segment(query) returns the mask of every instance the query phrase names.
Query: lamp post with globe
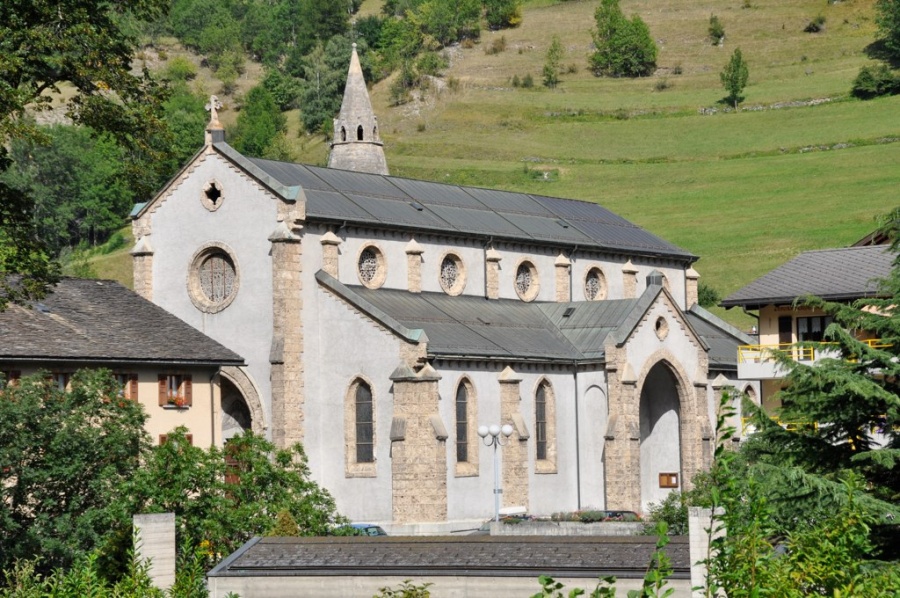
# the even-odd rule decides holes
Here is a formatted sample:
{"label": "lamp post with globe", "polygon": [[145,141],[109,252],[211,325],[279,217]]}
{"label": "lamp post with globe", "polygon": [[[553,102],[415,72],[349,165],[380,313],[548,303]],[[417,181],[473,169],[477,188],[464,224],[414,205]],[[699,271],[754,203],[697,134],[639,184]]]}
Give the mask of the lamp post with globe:
{"label": "lamp post with globe", "polygon": [[513,432],[513,427],[508,424],[502,426],[495,424],[488,426],[482,425],[476,430],[486,446],[493,446],[494,486],[494,494],[495,512],[494,521],[499,522],[500,502],[500,497],[502,490],[500,486],[498,456],[498,447],[507,445],[510,437]]}

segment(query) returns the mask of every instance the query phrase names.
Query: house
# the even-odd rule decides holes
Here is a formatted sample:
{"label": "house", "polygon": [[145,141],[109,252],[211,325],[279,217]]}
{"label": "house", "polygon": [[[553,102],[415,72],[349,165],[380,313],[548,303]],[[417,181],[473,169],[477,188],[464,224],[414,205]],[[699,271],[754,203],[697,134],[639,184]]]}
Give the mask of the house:
{"label": "house", "polygon": [[[886,245],[859,244],[849,247],[805,252],[725,298],[720,304],[726,308],[739,307],[746,311],[757,311],[759,336],[757,343],[743,345],[738,348],[738,377],[761,380],[761,405],[770,409],[779,407],[775,394],[780,390],[784,372],[772,358],[772,351],[788,351],[795,360],[813,362],[828,354],[807,348],[797,348],[796,344],[805,341],[821,341],[826,328],[831,322],[831,317],[821,311],[795,302],[807,296],[816,296],[829,301],[848,302],[861,298],[878,296],[879,281],[889,275],[894,257]],[[861,331],[860,338],[875,343],[879,342]]]}
{"label": "house", "polygon": [[339,509],[350,517],[409,531],[444,530],[482,520],[492,511],[494,491],[492,453],[476,432],[481,424],[510,424],[514,431],[500,453],[503,504],[546,513],[583,507],[640,510],[676,489],[689,488],[694,475],[708,466],[713,452],[712,424],[718,389],[730,383],[743,389],[748,383],[737,380],[736,347],[752,340],[697,306],[696,256],[659,238],[594,203],[390,177],[355,49],[336,132],[330,169],[243,156],[229,145],[213,108],[204,147],[157,195],[133,211],[135,289],[142,295],[244,356],[247,365],[222,368],[223,411],[249,413],[249,426],[281,445],[303,442],[314,479],[334,494]]}
{"label": "house", "polygon": [[[10,304],[0,315],[0,369],[5,383],[13,383],[19,377],[46,371],[61,389],[67,388],[71,374],[82,368],[108,368],[120,381],[122,398],[141,402],[149,417],[145,427],[154,442],[162,442],[167,432],[178,426],[187,426],[193,443],[199,446],[221,446],[230,429],[227,420],[224,431],[221,419],[219,368],[243,366],[243,358],[115,281],[63,278],[42,301],[27,305]],[[231,422],[230,428],[240,427]]]}

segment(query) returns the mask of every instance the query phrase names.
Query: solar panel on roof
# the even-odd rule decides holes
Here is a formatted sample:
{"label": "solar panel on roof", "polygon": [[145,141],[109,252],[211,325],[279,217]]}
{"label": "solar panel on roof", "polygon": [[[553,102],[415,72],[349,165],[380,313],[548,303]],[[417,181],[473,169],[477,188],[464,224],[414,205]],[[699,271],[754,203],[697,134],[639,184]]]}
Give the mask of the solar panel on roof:
{"label": "solar panel on roof", "polygon": [[529,214],[548,217],[553,216],[551,212],[529,196],[525,194],[476,188],[465,188],[468,193],[491,209],[500,212],[506,212],[524,214]]}
{"label": "solar panel on roof", "polygon": [[378,222],[378,219],[345,196],[339,193],[313,190],[306,192],[307,204],[306,209],[308,217],[327,219],[350,220],[364,222]]}
{"label": "solar panel on roof", "polygon": [[589,244],[593,240],[573,227],[565,228],[561,226],[556,218],[539,217],[519,214],[506,214],[505,217],[531,237],[536,239],[564,241],[579,244]]}
{"label": "solar panel on roof", "polygon": [[302,186],[306,191],[313,190],[320,190],[333,191],[334,188],[312,172],[304,165],[253,158],[247,158],[253,163],[277,181],[286,186]]}
{"label": "solar panel on roof", "polygon": [[463,189],[457,186],[408,179],[392,178],[392,183],[417,200],[428,205],[440,204],[461,207],[469,207],[479,209],[484,209],[484,205],[479,202]]}
{"label": "solar panel on roof", "polygon": [[524,233],[499,214],[483,209],[479,210],[438,205],[433,204],[427,207],[443,220],[448,223],[456,230],[460,232],[492,236],[525,238]]}
{"label": "solar panel on roof", "polygon": [[410,202],[405,200],[401,201],[360,195],[352,193],[346,193],[348,197],[361,206],[365,206],[366,210],[382,223],[388,225],[393,224],[417,226],[425,228],[431,228],[446,229],[446,224],[427,211],[421,211],[412,206]]}
{"label": "solar panel on roof", "polygon": [[316,167],[310,167],[311,172],[319,176],[340,192],[352,192],[364,195],[371,195],[385,197],[391,197],[408,201],[413,199],[396,186],[392,184],[388,178],[381,175]]}

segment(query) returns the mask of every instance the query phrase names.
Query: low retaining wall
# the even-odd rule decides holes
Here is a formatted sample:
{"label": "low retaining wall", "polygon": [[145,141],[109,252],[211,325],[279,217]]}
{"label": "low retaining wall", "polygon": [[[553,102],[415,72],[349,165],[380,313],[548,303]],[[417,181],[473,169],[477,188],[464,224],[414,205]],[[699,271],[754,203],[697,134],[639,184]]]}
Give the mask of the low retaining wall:
{"label": "low retaining wall", "polygon": [[644,524],[640,522],[601,522],[591,523],[540,521],[524,521],[514,524],[506,523],[502,522],[490,522],[490,536],[629,536],[640,535],[644,528]]}

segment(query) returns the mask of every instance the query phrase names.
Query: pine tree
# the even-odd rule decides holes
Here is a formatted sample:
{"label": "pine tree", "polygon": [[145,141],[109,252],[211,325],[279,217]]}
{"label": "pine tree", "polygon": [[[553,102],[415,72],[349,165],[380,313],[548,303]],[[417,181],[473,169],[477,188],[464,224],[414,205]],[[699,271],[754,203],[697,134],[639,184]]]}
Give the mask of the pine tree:
{"label": "pine tree", "polygon": [[559,81],[559,77],[560,63],[563,57],[564,49],[558,36],[554,35],[552,38],[551,44],[547,52],[545,64],[543,68],[543,84],[549,88],[555,88]]}

